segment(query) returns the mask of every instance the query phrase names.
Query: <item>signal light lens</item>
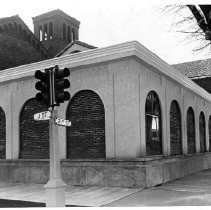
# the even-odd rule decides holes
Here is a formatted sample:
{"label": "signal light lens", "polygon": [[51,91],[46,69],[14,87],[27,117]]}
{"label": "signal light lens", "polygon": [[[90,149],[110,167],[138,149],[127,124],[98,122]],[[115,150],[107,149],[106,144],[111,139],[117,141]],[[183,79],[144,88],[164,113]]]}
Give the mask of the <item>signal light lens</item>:
{"label": "signal light lens", "polygon": [[35,86],[36,89],[41,91],[45,92],[49,91],[49,87],[44,83],[40,81],[36,83]]}
{"label": "signal light lens", "polygon": [[42,94],[41,93],[37,93],[35,98],[39,101],[40,101],[44,98],[42,98]]}
{"label": "signal light lens", "polygon": [[64,103],[62,102],[66,101],[70,100],[70,93],[66,91],[62,91],[64,92],[60,92],[56,94],[57,102],[58,103]]}
{"label": "signal light lens", "polygon": [[60,70],[57,68],[56,67],[54,74],[54,79],[55,96],[55,100],[58,106],[60,105],[58,104],[65,102],[63,101],[68,101],[70,99],[70,95],[69,92],[63,90],[70,87],[70,83],[68,79],[65,79],[66,76],[67,78],[70,74],[70,70],[67,68],[62,69]]}
{"label": "signal light lens", "polygon": [[66,77],[70,76],[70,70],[67,68],[65,68],[63,69],[64,77]]}
{"label": "signal light lens", "polygon": [[44,104],[48,106],[50,105],[50,89],[49,85],[50,80],[49,76],[49,71],[41,72],[43,71],[37,70],[35,73],[35,78],[41,80],[39,81],[35,84],[35,88],[41,92],[37,93],[35,98],[39,101],[40,101]]}

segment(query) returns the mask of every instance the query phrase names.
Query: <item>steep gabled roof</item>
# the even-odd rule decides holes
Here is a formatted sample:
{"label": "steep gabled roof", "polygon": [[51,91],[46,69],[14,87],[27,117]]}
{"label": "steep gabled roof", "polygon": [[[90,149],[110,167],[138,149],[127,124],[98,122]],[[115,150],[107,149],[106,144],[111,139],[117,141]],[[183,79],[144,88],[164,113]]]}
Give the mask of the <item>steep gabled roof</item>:
{"label": "steep gabled roof", "polygon": [[193,79],[208,77],[211,77],[211,59],[206,59],[204,60],[200,60],[189,62],[182,63],[178,64],[172,65],[173,67],[184,75],[185,75],[190,78]]}
{"label": "steep gabled roof", "polygon": [[44,60],[43,56],[40,51],[36,50],[29,42],[23,40],[7,34],[1,34],[0,32],[0,70],[1,70],[22,65],[40,61]]}
{"label": "steep gabled roof", "polygon": [[0,66],[0,70],[17,66],[47,59],[51,57],[49,53],[43,44],[31,31],[28,27],[18,15],[8,17],[0,18],[0,61],[1,59]]}
{"label": "steep gabled roof", "polygon": [[54,57],[59,57],[63,55],[63,54],[69,50],[71,51],[71,49],[74,45],[78,45],[83,47],[87,49],[86,50],[92,49],[96,49],[97,47],[87,44],[87,43],[76,40],[73,41],[68,45],[60,52]]}
{"label": "steep gabled roof", "polygon": [[[40,41],[28,27],[25,23],[19,16],[20,15],[14,15],[14,16],[2,18],[0,18],[0,27],[3,31],[1,32],[4,33],[8,34],[17,38],[17,33],[18,32],[13,29],[15,29],[14,27],[16,23],[16,27],[20,26],[21,27],[21,31],[25,32],[27,36],[28,35],[30,37],[31,41],[28,41],[32,43],[30,44],[33,45],[32,39],[33,41],[34,39],[36,47],[38,44],[39,46],[39,50],[43,52],[47,55],[48,58],[51,58],[51,56],[47,50],[42,42],[40,42]],[[5,31],[4,28],[6,26],[8,27],[8,31]],[[9,28],[10,25],[13,28]],[[19,36],[18,36],[19,39],[21,37]],[[17,28],[16,30],[18,30]]]}

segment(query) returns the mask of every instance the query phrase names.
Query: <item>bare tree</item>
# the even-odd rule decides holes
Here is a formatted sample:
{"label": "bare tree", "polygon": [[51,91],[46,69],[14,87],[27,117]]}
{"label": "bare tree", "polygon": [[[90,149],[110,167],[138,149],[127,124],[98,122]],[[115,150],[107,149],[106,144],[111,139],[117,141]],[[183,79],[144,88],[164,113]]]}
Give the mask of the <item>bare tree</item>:
{"label": "bare tree", "polygon": [[198,41],[198,45],[197,48],[193,49],[194,52],[200,52],[205,49],[211,44],[210,39],[211,41],[211,34],[209,24],[201,9],[198,5],[170,5],[163,8],[162,9],[162,14],[169,14],[173,15],[172,27],[176,28],[178,32],[184,33],[187,34],[186,39],[192,41]]}

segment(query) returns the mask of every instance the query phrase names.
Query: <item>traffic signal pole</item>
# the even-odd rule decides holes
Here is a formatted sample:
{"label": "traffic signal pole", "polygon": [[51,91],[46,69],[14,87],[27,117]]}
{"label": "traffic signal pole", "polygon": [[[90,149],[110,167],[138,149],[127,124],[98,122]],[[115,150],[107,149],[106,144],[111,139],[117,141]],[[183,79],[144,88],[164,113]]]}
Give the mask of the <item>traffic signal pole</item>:
{"label": "traffic signal pole", "polygon": [[[65,207],[65,186],[66,186],[61,177],[60,156],[59,144],[58,139],[58,125],[71,126],[71,122],[67,120],[59,119],[58,116],[58,112],[56,107],[70,99],[70,95],[68,91],[63,90],[70,87],[69,80],[64,78],[69,76],[70,72],[68,68],[60,69],[57,64],[56,66],[45,69],[45,72],[38,70],[35,73],[35,78],[40,80],[35,84],[35,88],[40,92],[36,94],[36,99],[51,108],[51,112],[46,111],[44,112],[35,114],[34,117],[35,120],[49,120],[49,125],[50,147],[50,174],[48,183],[45,185],[46,195],[46,207]],[[50,116],[51,115],[50,119],[46,116],[48,112]],[[40,114],[45,114],[41,119]]]}
{"label": "traffic signal pole", "polygon": [[55,123],[55,118],[58,117],[58,111],[54,105],[55,100],[54,83],[54,69],[50,70],[50,89],[51,101],[53,104],[51,112],[52,112],[51,117],[49,121],[50,146],[50,174],[48,183],[45,185],[46,195],[46,207],[65,207],[65,187],[66,185],[63,181],[61,177],[60,156],[59,144],[58,139],[58,127]]}

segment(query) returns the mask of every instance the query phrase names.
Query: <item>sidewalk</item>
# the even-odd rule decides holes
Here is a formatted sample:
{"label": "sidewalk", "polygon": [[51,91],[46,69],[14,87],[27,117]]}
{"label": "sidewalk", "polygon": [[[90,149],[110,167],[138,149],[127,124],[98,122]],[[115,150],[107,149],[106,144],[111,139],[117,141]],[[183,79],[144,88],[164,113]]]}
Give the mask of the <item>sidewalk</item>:
{"label": "sidewalk", "polygon": [[[102,206],[123,198],[137,192],[141,189],[126,188],[108,187],[102,187],[82,186],[66,186],[66,205],[81,206],[97,207]],[[45,192],[43,184],[30,184],[8,183],[0,183],[0,199],[19,200],[33,202],[41,203],[45,203]]]}
{"label": "sidewalk", "polygon": [[121,207],[150,206],[211,206],[211,169],[205,170],[176,180],[165,183],[159,186],[148,189],[143,190],[111,203],[104,206],[117,207]]}
{"label": "sidewalk", "polygon": [[[148,189],[122,188],[114,187],[101,187],[79,186],[66,186],[66,205],[81,206],[89,206],[96,207],[103,206],[116,207],[155,206],[211,206],[211,169],[203,171],[160,185],[159,186]],[[44,185],[40,184],[28,184],[6,183],[0,183],[0,199],[4,199],[28,201],[32,202],[45,203],[45,196]]]}

